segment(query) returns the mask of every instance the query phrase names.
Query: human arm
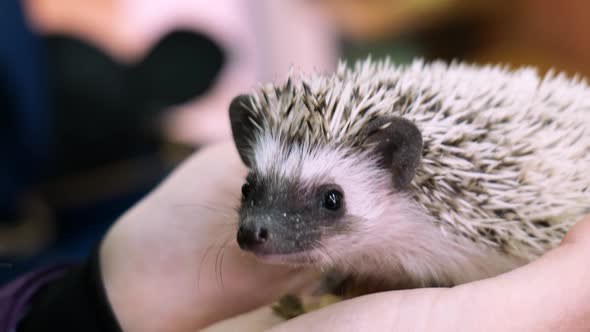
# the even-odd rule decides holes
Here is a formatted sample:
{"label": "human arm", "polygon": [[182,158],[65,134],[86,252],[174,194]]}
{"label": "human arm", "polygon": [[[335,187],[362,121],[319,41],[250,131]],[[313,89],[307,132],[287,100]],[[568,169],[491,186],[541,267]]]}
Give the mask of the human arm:
{"label": "human arm", "polygon": [[[291,268],[267,265],[242,252],[235,242],[235,208],[239,202],[240,188],[246,171],[230,142],[199,151],[180,166],[156,189],[116,221],[100,245],[86,262],[59,270],[31,302],[32,306],[20,327],[27,331],[80,331],[115,331],[118,324],[125,331],[196,331],[207,325],[272,302],[281,295],[308,283],[316,273]],[[48,274],[42,271],[39,276]]]}

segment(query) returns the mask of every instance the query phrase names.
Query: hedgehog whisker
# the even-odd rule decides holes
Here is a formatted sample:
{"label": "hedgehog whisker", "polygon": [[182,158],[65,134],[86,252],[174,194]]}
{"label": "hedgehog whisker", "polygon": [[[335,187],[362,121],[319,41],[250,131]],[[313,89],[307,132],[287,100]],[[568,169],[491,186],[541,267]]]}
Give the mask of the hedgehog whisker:
{"label": "hedgehog whisker", "polygon": [[215,248],[218,248],[217,252],[214,258],[214,271],[217,283],[223,289],[224,287],[222,271],[222,267],[225,251],[229,243],[233,238],[233,236],[228,234],[225,238],[217,239],[208,244],[202,253],[198,267],[197,276],[197,291],[200,291],[200,287],[201,279],[206,272],[211,270],[205,267],[207,264],[207,260],[211,253]]}
{"label": "hedgehog whisker", "polygon": [[197,278],[197,292],[200,292],[200,286],[203,269],[206,259],[209,253],[213,248],[216,242],[212,242],[214,243],[209,244],[202,255],[201,259],[200,260],[200,264],[198,265]]}
{"label": "hedgehog whisker", "polygon": [[[218,206],[211,203],[188,203],[186,204],[176,204],[172,207],[181,207],[194,208],[196,216],[198,213],[201,208],[211,212],[213,212],[216,216],[224,218],[221,220],[218,218],[213,218],[217,224],[231,225],[235,225],[235,221],[237,218],[237,212],[234,207]],[[195,219],[201,221],[203,219],[197,218]],[[208,218],[207,221],[211,221],[211,218]]]}
{"label": "hedgehog whisker", "polygon": [[217,205],[213,203],[209,202],[198,202],[200,203],[195,203],[175,204],[171,206],[176,207],[188,207],[203,208],[209,210],[213,212],[219,212],[224,213],[231,212],[235,211],[233,207],[230,207],[222,205]]}
{"label": "hedgehog whisker", "polygon": [[216,274],[216,278],[222,290],[224,289],[223,274],[223,261],[225,253],[225,248],[226,250],[229,243],[233,238],[232,236],[228,236],[228,238],[224,241],[223,242],[217,254],[215,266]]}

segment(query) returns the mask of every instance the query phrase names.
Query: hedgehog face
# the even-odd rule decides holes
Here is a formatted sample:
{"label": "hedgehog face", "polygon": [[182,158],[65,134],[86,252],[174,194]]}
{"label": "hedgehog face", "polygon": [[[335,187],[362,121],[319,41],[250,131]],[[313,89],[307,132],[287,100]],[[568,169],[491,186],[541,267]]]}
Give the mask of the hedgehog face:
{"label": "hedgehog face", "polygon": [[323,237],[330,234],[343,232],[349,223],[346,222],[347,214],[346,200],[344,190],[338,184],[328,180],[320,184],[305,183],[297,179],[282,177],[255,168],[248,176],[242,188],[242,202],[239,211],[240,220],[237,235],[237,242],[243,250],[251,251],[261,258],[278,262],[301,263],[312,259],[308,254],[321,243]]}
{"label": "hedgehog face", "polygon": [[235,99],[230,108],[233,135],[240,157],[251,170],[242,189],[242,200],[239,210],[239,227],[236,238],[241,248],[269,261],[294,264],[311,263],[325,258],[330,248],[324,247],[328,240],[348,234],[358,234],[362,225],[378,219],[387,211],[392,195],[404,190],[413,178],[421,153],[421,134],[410,121],[394,117],[381,117],[369,122],[360,134],[366,137],[355,141],[363,142],[364,146],[348,146],[337,141],[312,144],[303,139],[285,139],[285,135],[269,127],[269,123],[258,124],[251,119],[243,96]]}
{"label": "hedgehog face", "polygon": [[296,145],[287,151],[267,138],[261,138],[267,142],[255,146],[249,173],[242,188],[242,200],[239,209],[239,228],[237,234],[237,241],[241,248],[254,253],[260,258],[276,262],[291,263],[311,263],[317,260],[319,252],[325,252],[324,244],[330,238],[344,234],[353,234],[360,221],[377,218],[381,210],[385,208],[382,203],[386,201],[384,196],[390,187],[386,173],[373,165],[369,158],[362,158],[366,161],[354,163],[355,158],[345,157],[340,150],[325,150],[312,153]]}

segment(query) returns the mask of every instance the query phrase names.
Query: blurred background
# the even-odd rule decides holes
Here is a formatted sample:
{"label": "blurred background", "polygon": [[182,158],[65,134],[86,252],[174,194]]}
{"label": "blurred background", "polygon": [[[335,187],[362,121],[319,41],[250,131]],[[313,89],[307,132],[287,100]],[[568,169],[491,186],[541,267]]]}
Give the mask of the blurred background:
{"label": "blurred background", "polygon": [[231,138],[227,108],[232,98],[262,82],[284,78],[291,66],[296,70],[330,72],[340,59],[352,61],[371,55],[374,59],[387,56],[398,63],[406,63],[416,57],[449,61],[456,59],[477,63],[501,63],[516,67],[526,65],[538,67],[541,73],[552,68],[585,76],[590,75],[590,2],[581,0],[301,0],[215,0],[1,0],[0,11],[0,284],[41,264],[85,257],[116,218],[154,187],[181,160],[204,145]]}

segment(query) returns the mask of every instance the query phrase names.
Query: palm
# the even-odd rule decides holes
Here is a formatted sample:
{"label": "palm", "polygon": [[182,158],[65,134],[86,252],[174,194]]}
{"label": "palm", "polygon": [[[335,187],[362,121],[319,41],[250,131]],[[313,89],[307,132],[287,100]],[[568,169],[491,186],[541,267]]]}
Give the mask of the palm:
{"label": "palm", "polygon": [[[246,311],[269,302],[308,279],[293,278],[292,268],[263,265],[253,257],[240,251],[235,241],[235,208],[238,204],[240,188],[246,171],[230,143],[205,150],[187,161],[155,191],[120,219],[107,236],[102,246],[101,255],[104,277],[111,300],[116,307],[118,300],[124,303],[131,316],[140,307],[144,318],[152,313],[168,330],[172,321],[180,330],[189,329]],[[216,307],[212,302],[224,304]],[[128,298],[134,299],[130,304]]]}

